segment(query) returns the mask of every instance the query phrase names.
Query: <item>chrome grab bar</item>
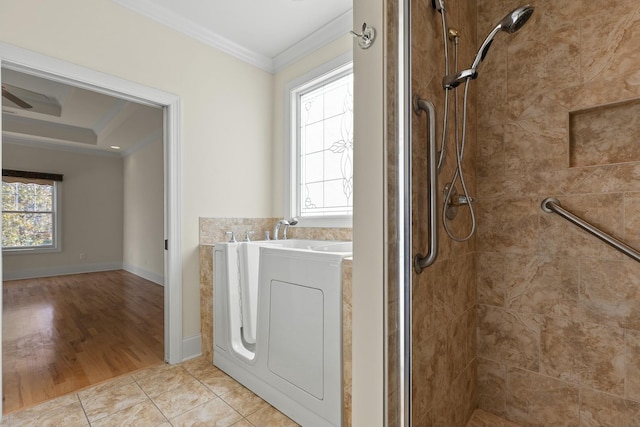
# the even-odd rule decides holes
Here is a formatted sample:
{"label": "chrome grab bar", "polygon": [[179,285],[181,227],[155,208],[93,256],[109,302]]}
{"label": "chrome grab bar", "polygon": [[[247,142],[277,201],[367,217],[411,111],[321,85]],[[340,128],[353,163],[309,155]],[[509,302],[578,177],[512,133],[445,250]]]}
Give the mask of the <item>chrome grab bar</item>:
{"label": "chrome grab bar", "polygon": [[413,103],[414,107],[414,112],[419,115],[424,111],[428,113],[429,136],[428,153],[429,183],[428,182],[429,218],[429,227],[430,231],[428,251],[426,255],[418,254],[414,257],[414,270],[419,274],[426,268],[435,262],[437,255],[438,227],[437,214],[437,170],[436,159],[437,155],[436,138],[436,127],[435,106],[430,102],[420,98],[416,95],[414,95]]}
{"label": "chrome grab bar", "polygon": [[619,251],[628,256],[636,261],[640,262],[640,252],[604,232],[563,208],[557,198],[546,198],[541,202],[541,207],[544,212],[551,213],[555,213],[561,216]]}

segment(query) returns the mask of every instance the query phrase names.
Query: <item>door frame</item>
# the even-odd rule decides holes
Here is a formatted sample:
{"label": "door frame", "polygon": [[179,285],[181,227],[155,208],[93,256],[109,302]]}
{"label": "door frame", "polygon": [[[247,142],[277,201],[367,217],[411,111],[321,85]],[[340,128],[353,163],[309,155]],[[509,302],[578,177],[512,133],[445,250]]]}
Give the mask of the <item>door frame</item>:
{"label": "door frame", "polygon": [[[121,98],[147,105],[163,108],[164,179],[164,238],[169,242],[165,251],[164,274],[164,304],[165,361],[172,364],[182,362],[182,280],[181,235],[181,214],[180,203],[181,199],[180,124],[181,105],[180,98],[176,95],[117,77],[4,43],[0,42],[0,68],[7,68],[104,94]],[[2,347],[2,316],[0,316],[0,351]],[[1,163],[2,134],[0,131],[0,165]],[[2,304],[2,281],[0,281],[0,304]],[[0,256],[0,277],[2,277],[2,261]],[[0,364],[0,378],[3,371]],[[0,382],[0,396],[3,387]]]}
{"label": "door frame", "polygon": [[353,259],[352,314],[352,425],[373,426],[388,424],[384,416],[387,399],[385,395],[385,374],[387,362],[384,351],[387,336],[384,329],[386,292],[385,276],[388,268],[385,249],[387,238],[385,216],[386,197],[385,144],[385,132],[387,123],[385,88],[385,66],[387,58],[386,14],[387,0],[353,0],[354,17],[353,27],[357,32],[365,22],[376,30],[376,38],[370,48],[361,50],[354,38],[353,56],[354,63],[354,165]]}

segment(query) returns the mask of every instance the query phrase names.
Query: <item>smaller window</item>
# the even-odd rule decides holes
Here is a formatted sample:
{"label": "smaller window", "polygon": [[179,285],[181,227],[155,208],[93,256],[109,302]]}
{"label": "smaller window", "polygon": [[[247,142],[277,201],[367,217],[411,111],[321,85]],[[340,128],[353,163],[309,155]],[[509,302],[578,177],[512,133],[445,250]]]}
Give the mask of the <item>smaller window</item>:
{"label": "smaller window", "polygon": [[290,216],[298,217],[303,226],[350,226],[353,208],[353,76],[352,63],[348,62],[327,71],[312,73],[302,80],[289,86],[290,107],[290,125],[288,192],[287,209]]}
{"label": "smaller window", "polygon": [[52,179],[34,177],[14,176],[3,176],[2,185],[2,247],[4,252],[35,252],[58,250],[57,227],[57,182]]}

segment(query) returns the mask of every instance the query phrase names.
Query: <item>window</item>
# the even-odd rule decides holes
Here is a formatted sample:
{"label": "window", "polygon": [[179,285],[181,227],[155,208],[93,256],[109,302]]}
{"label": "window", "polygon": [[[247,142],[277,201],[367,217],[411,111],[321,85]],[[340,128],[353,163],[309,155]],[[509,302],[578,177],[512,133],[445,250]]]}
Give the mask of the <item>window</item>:
{"label": "window", "polygon": [[352,63],[350,62],[326,72],[310,76],[289,88],[290,103],[289,182],[288,213],[292,216],[298,217],[303,226],[350,226],[353,207],[353,78]]}
{"label": "window", "polygon": [[62,176],[29,172],[3,170],[2,187],[2,243],[3,251],[9,251],[22,252],[26,251],[35,252],[58,250],[57,231],[57,195],[58,181],[62,180]]}

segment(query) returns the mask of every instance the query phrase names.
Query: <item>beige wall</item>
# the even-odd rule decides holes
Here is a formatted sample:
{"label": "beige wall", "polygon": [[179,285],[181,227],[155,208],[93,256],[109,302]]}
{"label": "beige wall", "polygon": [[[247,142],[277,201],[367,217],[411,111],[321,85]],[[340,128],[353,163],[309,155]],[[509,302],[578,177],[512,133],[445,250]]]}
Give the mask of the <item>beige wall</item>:
{"label": "beige wall", "polygon": [[180,146],[182,174],[183,335],[187,337],[199,334],[198,216],[267,216],[271,214],[272,160],[272,75],[204,45],[107,0],[63,0],[52,2],[33,0],[7,0],[2,2],[0,17],[0,41],[179,95],[182,101]]}
{"label": "beige wall", "polygon": [[62,252],[24,255],[4,255],[3,260],[4,277],[36,277],[42,274],[51,275],[94,270],[119,268],[122,264],[123,198],[123,159],[116,157],[97,156],[3,143],[3,168],[64,174],[61,186],[61,233],[60,240]]}
{"label": "beige wall", "polygon": [[123,248],[123,265],[125,269],[155,282],[163,285],[164,273],[164,177],[163,142],[161,138],[146,145],[134,153],[124,158],[124,225]]}
{"label": "beige wall", "polygon": [[[640,247],[640,160],[633,149],[621,154],[625,163],[609,164],[607,158],[616,147],[618,132],[606,122],[599,124],[593,136],[601,135],[599,165],[571,167],[569,112],[640,97],[640,54],[640,9],[636,0],[608,1],[605,13],[600,2],[583,1],[555,2],[531,0],[537,8],[529,23],[518,33],[496,39],[478,79],[478,160],[477,164],[479,208],[478,252],[478,373],[480,406],[524,425],[637,425],[640,402],[640,266],[556,215],[541,212],[540,203],[545,197],[557,197],[563,206],[633,246]],[[478,33],[483,35],[519,1],[478,0]],[[636,127],[635,146],[640,135]]]}

